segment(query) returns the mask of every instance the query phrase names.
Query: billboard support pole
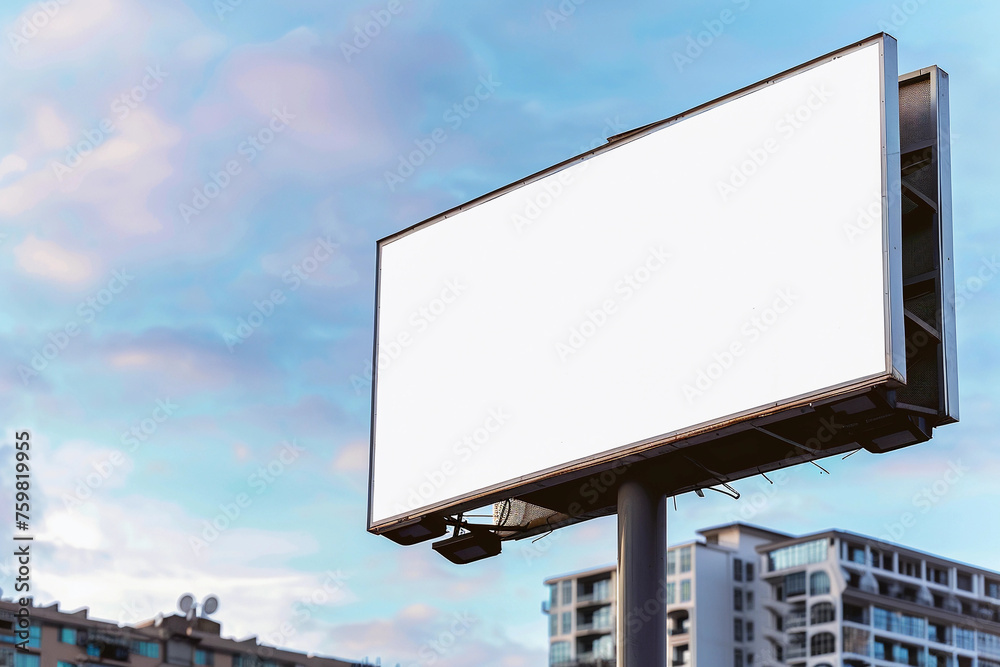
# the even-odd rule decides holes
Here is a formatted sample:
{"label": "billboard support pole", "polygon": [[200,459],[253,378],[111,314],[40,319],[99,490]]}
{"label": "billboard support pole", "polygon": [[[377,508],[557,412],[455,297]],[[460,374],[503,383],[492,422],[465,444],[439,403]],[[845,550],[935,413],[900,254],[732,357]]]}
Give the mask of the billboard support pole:
{"label": "billboard support pole", "polygon": [[617,499],[618,545],[617,616],[617,667],[667,667],[666,619],[666,548],[667,498],[646,482],[638,479],[628,479],[619,487]]}

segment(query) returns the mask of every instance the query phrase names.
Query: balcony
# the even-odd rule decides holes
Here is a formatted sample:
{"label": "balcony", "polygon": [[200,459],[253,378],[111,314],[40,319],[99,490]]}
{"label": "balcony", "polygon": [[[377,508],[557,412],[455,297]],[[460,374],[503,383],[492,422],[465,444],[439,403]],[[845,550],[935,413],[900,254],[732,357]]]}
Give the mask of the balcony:
{"label": "balcony", "polygon": [[786,661],[789,660],[806,657],[807,653],[806,646],[789,646],[785,652],[785,657]]}
{"label": "balcony", "polygon": [[579,594],[577,597],[577,604],[581,604],[605,602],[610,600],[610,594],[606,591],[596,591],[588,594]]}
{"label": "balcony", "polygon": [[804,611],[800,613],[791,613],[786,618],[784,626],[786,630],[804,627],[808,624],[806,614]]}
{"label": "balcony", "polygon": [[581,623],[577,623],[576,630],[580,632],[596,631],[597,632],[606,631],[611,632],[613,625],[611,621],[597,621],[595,622]]}

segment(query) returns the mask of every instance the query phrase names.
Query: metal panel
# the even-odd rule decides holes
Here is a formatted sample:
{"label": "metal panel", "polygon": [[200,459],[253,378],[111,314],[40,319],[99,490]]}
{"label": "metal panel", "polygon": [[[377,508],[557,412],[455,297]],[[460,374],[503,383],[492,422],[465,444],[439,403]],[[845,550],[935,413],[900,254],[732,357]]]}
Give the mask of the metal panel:
{"label": "metal panel", "polygon": [[[892,168],[899,165],[898,128],[886,115],[896,107],[894,39],[879,35],[680,115],[624,136],[612,144],[556,166],[379,242],[369,527],[376,530],[408,517],[494,500],[558,483],[569,470],[652,451],[693,434],[906,377],[898,349],[903,314],[897,275],[899,196],[892,196]],[[878,232],[840,238],[861,209],[870,210]],[[701,405],[684,389],[704,385],[713,390]],[[732,352],[748,331],[755,334],[752,352]],[[729,181],[732,200],[715,185]],[[787,141],[772,148],[779,127]],[[546,212],[528,220],[531,205]]]}

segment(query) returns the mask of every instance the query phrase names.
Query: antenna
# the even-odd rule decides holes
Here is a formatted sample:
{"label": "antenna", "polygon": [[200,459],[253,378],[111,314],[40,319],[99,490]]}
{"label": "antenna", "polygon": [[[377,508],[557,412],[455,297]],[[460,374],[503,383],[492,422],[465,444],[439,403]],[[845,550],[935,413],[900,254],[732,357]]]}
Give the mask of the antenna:
{"label": "antenna", "polygon": [[200,605],[196,603],[194,595],[185,592],[178,600],[178,609],[183,612],[188,621],[192,621],[199,616],[199,609],[201,613],[200,617],[206,617],[214,613],[218,610],[220,602],[218,596],[213,594],[209,595],[203,599]]}
{"label": "antenna", "polygon": [[201,606],[203,615],[207,616],[216,612],[219,606],[219,598],[215,595],[208,595],[202,602]]}

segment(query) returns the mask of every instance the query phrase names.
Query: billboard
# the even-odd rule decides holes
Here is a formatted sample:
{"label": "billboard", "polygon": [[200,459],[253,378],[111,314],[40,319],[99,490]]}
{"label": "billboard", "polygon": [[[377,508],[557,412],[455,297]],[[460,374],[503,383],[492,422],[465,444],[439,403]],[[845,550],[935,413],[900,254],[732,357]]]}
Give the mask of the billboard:
{"label": "billboard", "polygon": [[607,144],[379,241],[368,528],[376,533],[415,516],[449,513],[546,489],[618,461],[652,457],[765,416],[906,383],[900,207],[898,97],[895,40],[883,33],[675,117],[612,139]]}

